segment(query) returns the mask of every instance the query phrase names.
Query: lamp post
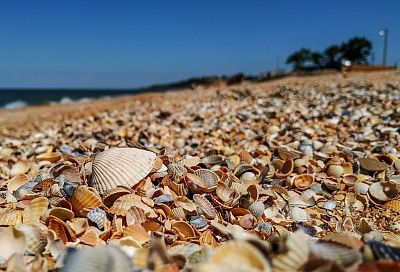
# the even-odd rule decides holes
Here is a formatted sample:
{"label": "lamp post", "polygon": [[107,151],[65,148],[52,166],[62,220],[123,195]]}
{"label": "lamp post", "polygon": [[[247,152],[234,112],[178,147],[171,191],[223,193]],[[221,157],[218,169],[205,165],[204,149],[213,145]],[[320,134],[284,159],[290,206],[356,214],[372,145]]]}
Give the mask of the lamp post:
{"label": "lamp post", "polygon": [[383,54],[382,63],[384,67],[386,65],[387,55],[387,51],[388,35],[388,29],[386,28],[383,30],[379,31],[379,35],[384,37],[384,41]]}

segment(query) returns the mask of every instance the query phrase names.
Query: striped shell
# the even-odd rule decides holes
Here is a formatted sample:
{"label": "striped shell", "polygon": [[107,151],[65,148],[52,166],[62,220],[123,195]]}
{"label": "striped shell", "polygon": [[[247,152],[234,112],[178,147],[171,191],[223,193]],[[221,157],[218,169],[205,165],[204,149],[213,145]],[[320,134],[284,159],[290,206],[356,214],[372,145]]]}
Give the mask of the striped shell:
{"label": "striped shell", "polygon": [[107,216],[104,210],[98,208],[94,208],[88,212],[87,216],[86,216],[89,220],[97,225],[99,229],[103,229],[104,227],[104,223],[107,217]]}
{"label": "striped shell", "polygon": [[199,169],[195,171],[195,175],[199,176],[200,177],[207,182],[209,188],[214,187],[218,184],[219,180],[219,179],[218,175],[213,172],[213,171],[205,169]]}
{"label": "striped shell", "polygon": [[248,208],[251,213],[257,218],[261,217],[265,209],[265,206],[263,202],[257,201],[255,202],[253,202]]}
{"label": "striped shell", "polygon": [[207,219],[213,219],[216,217],[217,213],[214,207],[204,196],[197,194],[196,194],[192,196],[195,203],[196,203],[204,214]]}
{"label": "striped shell", "polygon": [[71,200],[72,209],[76,215],[82,215],[83,208],[84,209],[90,209],[94,208],[99,207],[103,204],[101,198],[96,194],[90,190],[85,186],[79,186],[74,192],[73,196]]}
{"label": "striped shell", "polygon": [[111,148],[97,155],[92,164],[92,177],[89,185],[93,187],[101,194],[110,189],[121,185],[131,187],[135,185],[148,175],[152,169],[156,158],[156,154],[152,152],[135,148]]}
{"label": "striped shell", "polygon": [[48,207],[48,199],[45,197],[39,197],[34,199],[29,203],[29,207],[28,207],[24,210],[23,217],[23,223],[29,223],[37,221],[43,216],[45,215]]}
{"label": "striped shell", "polygon": [[29,253],[34,254],[39,254],[43,252],[47,244],[47,230],[44,226],[38,225],[25,224],[21,224],[14,227],[17,229],[23,233],[24,233],[25,237],[26,246],[25,248]]}
{"label": "striped shell", "polygon": [[146,230],[143,226],[139,224],[134,224],[136,225],[131,225],[125,228],[123,232],[123,236],[130,236],[135,240],[141,245],[142,245],[150,241],[150,237]]}
{"label": "striped shell", "polygon": [[292,185],[297,189],[300,190],[304,190],[310,187],[314,182],[314,176],[310,174],[303,174],[293,177]]}

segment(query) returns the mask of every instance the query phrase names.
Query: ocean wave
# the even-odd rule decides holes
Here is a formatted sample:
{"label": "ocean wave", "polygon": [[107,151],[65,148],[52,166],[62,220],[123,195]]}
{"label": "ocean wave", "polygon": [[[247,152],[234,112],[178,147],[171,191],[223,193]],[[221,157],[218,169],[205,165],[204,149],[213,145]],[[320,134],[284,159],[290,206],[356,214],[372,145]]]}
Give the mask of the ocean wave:
{"label": "ocean wave", "polygon": [[17,101],[13,101],[5,104],[3,108],[6,109],[13,109],[26,107],[29,104],[25,101],[21,100],[15,100]]}

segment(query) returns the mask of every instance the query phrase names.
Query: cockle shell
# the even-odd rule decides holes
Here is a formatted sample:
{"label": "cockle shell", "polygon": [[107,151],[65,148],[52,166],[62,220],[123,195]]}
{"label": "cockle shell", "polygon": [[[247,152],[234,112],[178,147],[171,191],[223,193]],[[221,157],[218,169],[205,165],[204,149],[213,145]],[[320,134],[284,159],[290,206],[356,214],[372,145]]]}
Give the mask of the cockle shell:
{"label": "cockle shell", "polygon": [[333,262],[340,267],[348,269],[352,268],[353,271],[362,261],[362,257],[361,253],[345,247],[337,245],[333,243],[325,242],[318,242],[316,243],[311,243],[309,244],[311,256],[316,258]]}
{"label": "cockle shell", "polygon": [[113,188],[106,191],[103,196],[103,200],[104,204],[108,207],[111,207],[116,200],[120,197],[127,194],[131,193],[131,189],[130,191],[129,189],[124,187],[119,186],[114,188]]}
{"label": "cockle shell", "polygon": [[178,234],[181,239],[186,239],[191,238],[196,236],[196,234],[192,226],[188,223],[184,221],[178,221],[172,224],[172,230]]}
{"label": "cockle shell", "polygon": [[216,188],[217,185],[219,181],[219,176],[212,171],[207,169],[199,169],[195,171],[195,175],[196,175],[203,179],[203,180],[207,182],[209,188]]}
{"label": "cockle shell", "polygon": [[117,199],[109,210],[109,213],[119,215],[125,216],[128,210],[133,206],[138,206],[137,204],[141,203],[141,197],[137,195],[133,194],[126,194],[128,195],[124,195]]}
{"label": "cockle shell", "polygon": [[290,159],[282,162],[277,160],[272,162],[275,168],[275,174],[276,178],[281,179],[286,177],[290,175],[293,171],[294,167],[294,163],[293,159]]}
{"label": "cockle shell", "polygon": [[340,189],[340,182],[335,178],[325,178],[322,183],[325,186],[330,190],[335,191]]}
{"label": "cockle shell", "polygon": [[131,187],[138,183],[150,173],[156,159],[156,154],[146,150],[134,148],[111,148],[98,154],[93,161],[92,170],[92,177],[89,184],[92,186],[101,194],[110,189],[121,185]]}
{"label": "cockle shell", "polygon": [[88,212],[86,216],[89,220],[97,225],[99,229],[103,229],[104,227],[104,223],[107,217],[107,216],[104,210],[98,208],[94,208]]}
{"label": "cockle shell", "polygon": [[141,245],[142,245],[150,241],[150,237],[145,228],[139,224],[134,224],[136,225],[131,225],[125,228],[123,232],[123,235],[126,236],[130,236],[135,240]]}
{"label": "cockle shell", "polygon": [[126,215],[126,221],[127,225],[140,224],[144,223],[146,221],[146,217],[144,212],[143,209],[136,207],[134,207],[134,206],[127,210]]}
{"label": "cockle shell", "polygon": [[195,227],[197,230],[202,231],[203,231],[208,227],[208,223],[206,219],[202,216],[192,216],[189,221],[191,225]]}
{"label": "cockle shell", "polygon": [[311,220],[310,216],[306,211],[302,209],[297,207],[293,207],[291,210],[290,214],[293,221],[300,222],[307,222]]}
{"label": "cockle shell", "polygon": [[204,214],[206,218],[210,219],[214,219],[216,217],[217,213],[214,207],[204,196],[197,194],[193,195],[193,197],[194,203],[196,203]]}
{"label": "cockle shell", "polygon": [[261,217],[265,209],[265,207],[264,203],[259,201],[254,201],[249,207],[249,211],[257,218]]}
{"label": "cockle shell", "polygon": [[[206,180],[199,176],[191,173],[188,173],[185,178],[185,183],[189,189],[192,193],[197,193],[210,192],[216,189],[214,188],[216,187],[212,186],[210,188],[210,185]],[[171,189],[173,189],[174,185],[171,184]]]}
{"label": "cockle shell", "polygon": [[39,197],[34,199],[29,203],[29,207],[24,210],[23,217],[23,223],[29,223],[37,221],[43,216],[45,215],[48,207],[48,199],[45,197]]}
{"label": "cockle shell", "polygon": [[310,174],[302,174],[293,177],[292,185],[297,189],[300,190],[304,190],[309,188],[314,182],[314,176]]}
{"label": "cockle shell", "polygon": [[25,235],[25,240],[26,246],[25,248],[29,253],[34,254],[39,254],[43,252],[47,244],[47,229],[44,225],[26,224],[20,224],[14,227]]}
{"label": "cockle shell", "polygon": [[354,185],[358,180],[358,176],[354,174],[345,174],[342,179],[343,182],[346,186],[350,187],[354,186]]}
{"label": "cockle shell", "polygon": [[90,190],[85,186],[79,186],[79,187],[75,189],[73,196],[71,200],[72,209],[76,215],[80,215],[84,214],[82,213],[83,209],[90,209],[94,208],[99,207],[103,204],[101,198],[96,194]]}

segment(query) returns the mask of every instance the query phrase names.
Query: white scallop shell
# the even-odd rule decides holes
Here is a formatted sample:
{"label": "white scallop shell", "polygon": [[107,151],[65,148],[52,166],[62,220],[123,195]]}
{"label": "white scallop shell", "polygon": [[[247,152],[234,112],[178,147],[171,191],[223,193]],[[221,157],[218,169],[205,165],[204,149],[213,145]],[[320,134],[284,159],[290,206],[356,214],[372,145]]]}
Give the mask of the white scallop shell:
{"label": "white scallop shell", "polygon": [[132,187],[148,175],[152,169],[156,158],[156,154],[152,152],[135,148],[111,148],[97,155],[93,162],[92,171],[92,178],[90,184],[90,186],[94,187],[99,193],[103,194],[107,190],[119,186],[125,186]]}

